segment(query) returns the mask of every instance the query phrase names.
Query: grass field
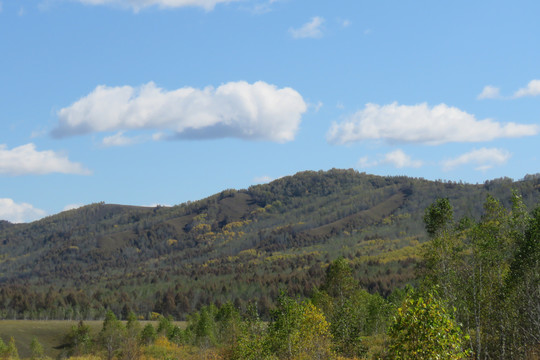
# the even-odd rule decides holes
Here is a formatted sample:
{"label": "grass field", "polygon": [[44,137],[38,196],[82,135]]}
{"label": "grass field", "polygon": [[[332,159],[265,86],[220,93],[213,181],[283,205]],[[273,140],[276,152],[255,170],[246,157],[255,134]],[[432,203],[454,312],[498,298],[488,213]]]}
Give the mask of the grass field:
{"label": "grass field", "polygon": [[[0,336],[6,344],[9,342],[10,337],[14,336],[20,357],[28,357],[31,355],[30,350],[30,344],[34,335],[43,346],[45,354],[51,357],[57,357],[61,350],[55,348],[61,346],[63,338],[68,332],[73,325],[77,325],[78,321],[53,321],[11,320],[2,320],[0,323]],[[89,325],[93,334],[97,334],[102,326],[102,321],[85,321],[85,324]]]}
{"label": "grass field", "polygon": [[[46,355],[55,358],[60,354],[61,350],[59,347],[63,344],[63,339],[73,325],[77,325],[79,321],[67,321],[51,320],[47,321],[27,320],[0,320],[0,336],[7,345],[13,335],[21,358],[31,357],[30,344],[34,335],[42,345]],[[102,327],[103,321],[85,321],[84,323],[90,327],[93,335],[97,335]],[[176,322],[174,323],[184,329],[186,325],[185,322]],[[149,322],[141,321],[142,326]],[[156,325],[156,322],[150,322]]]}

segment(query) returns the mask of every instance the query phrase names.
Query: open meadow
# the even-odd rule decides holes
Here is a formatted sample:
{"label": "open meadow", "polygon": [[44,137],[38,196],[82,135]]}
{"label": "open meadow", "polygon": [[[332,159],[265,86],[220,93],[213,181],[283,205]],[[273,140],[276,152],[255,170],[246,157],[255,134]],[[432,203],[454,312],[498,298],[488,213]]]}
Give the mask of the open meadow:
{"label": "open meadow", "polygon": [[[31,357],[30,346],[33,337],[35,336],[43,347],[45,355],[55,358],[61,353],[63,344],[64,337],[68,333],[72,326],[76,326],[79,321],[55,320],[0,320],[0,336],[7,345],[12,336],[14,337],[20,357],[23,358]],[[83,322],[90,327],[93,336],[97,335],[102,327],[103,321],[94,320]],[[181,327],[185,327],[185,322],[175,322],[175,324]],[[149,321],[141,321],[143,326],[147,323],[157,324],[157,322]]]}

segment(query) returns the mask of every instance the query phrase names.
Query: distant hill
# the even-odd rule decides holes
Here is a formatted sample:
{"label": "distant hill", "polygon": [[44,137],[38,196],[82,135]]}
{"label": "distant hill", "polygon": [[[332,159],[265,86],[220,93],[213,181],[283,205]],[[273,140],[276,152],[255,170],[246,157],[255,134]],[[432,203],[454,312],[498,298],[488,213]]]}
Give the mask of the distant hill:
{"label": "distant hill", "polygon": [[426,207],[439,197],[449,197],[457,216],[480,217],[486,194],[491,193],[509,207],[512,191],[518,192],[530,208],[540,203],[540,176],[532,175],[518,181],[502,178],[475,185],[404,177],[381,177],[350,170],[334,170],[327,171],[307,171],[243,190],[225,190],[208,198],[171,207],[149,208],[98,203],[68,211],[28,224],[0,223],[0,317],[60,318],[99,317],[107,307],[119,314],[130,309],[147,317],[152,311],[179,317],[209,302],[235,301],[239,307],[255,299],[264,314],[282,286],[293,293],[307,295],[322,277],[326,265],[338,256],[349,258],[359,282],[371,291],[385,294],[413,280],[419,245],[426,240],[422,219]]}

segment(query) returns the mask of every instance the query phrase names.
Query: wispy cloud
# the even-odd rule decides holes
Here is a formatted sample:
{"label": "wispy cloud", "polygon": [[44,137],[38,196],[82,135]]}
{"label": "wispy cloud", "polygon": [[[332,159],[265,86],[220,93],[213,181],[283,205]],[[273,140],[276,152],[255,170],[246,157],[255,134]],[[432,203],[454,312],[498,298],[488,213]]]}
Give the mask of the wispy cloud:
{"label": "wispy cloud", "polygon": [[75,0],[87,5],[106,5],[132,9],[133,11],[137,12],[147,7],[156,6],[163,9],[168,8],[193,7],[199,7],[209,11],[213,10],[217,4],[234,2],[240,0]]}
{"label": "wispy cloud", "polygon": [[269,176],[265,175],[263,176],[256,177],[253,179],[253,183],[257,184],[261,184],[270,182],[274,180],[275,179]]}
{"label": "wispy cloud", "polygon": [[323,34],[322,30],[322,26],[325,21],[323,17],[316,16],[311,19],[311,21],[296,29],[292,28],[289,29],[289,32],[293,38],[297,39],[308,38],[320,38]]}
{"label": "wispy cloud", "polygon": [[133,137],[129,137],[125,136],[123,131],[121,131],[115,134],[104,138],[102,141],[103,146],[107,147],[120,146],[126,146],[141,142],[142,140],[143,139]]}
{"label": "wispy cloud", "polygon": [[488,141],[498,138],[511,138],[535,135],[540,131],[539,125],[530,125],[511,123],[501,124],[491,119],[477,120],[474,116],[454,107],[450,107],[444,104],[430,107],[425,103],[411,106],[394,103],[383,106],[369,103],[361,110],[350,116],[342,122],[333,124],[327,134],[328,142],[336,144],[344,144],[369,140],[382,140],[392,143],[415,143],[431,145],[437,145],[452,142],[477,142]]}
{"label": "wispy cloud", "polygon": [[[299,127],[302,115],[307,109],[307,105],[300,94],[292,88],[279,88],[261,81],[251,84],[242,81],[226,83],[216,88],[208,87],[201,89],[187,87],[169,91],[159,88],[152,82],[138,88],[128,86],[116,87],[98,86],[93,92],[58,112],[59,124],[52,132],[52,136],[61,137],[100,132],[121,131],[107,140],[111,144],[128,143],[122,132],[129,130],[154,130],[171,132],[171,135],[180,139],[204,139],[234,137],[250,140],[264,140],[282,143],[293,140]],[[160,134],[158,138],[166,138],[165,134]]]}
{"label": "wispy cloud", "polygon": [[82,204],[69,204],[65,206],[64,205],[63,211],[67,211],[76,209],[81,207],[85,205]]}
{"label": "wispy cloud", "polygon": [[514,93],[514,98],[518,98],[528,96],[536,96],[540,95],[540,80],[533,80],[528,83],[527,87],[519,89],[519,90]]}
{"label": "wispy cloud", "polygon": [[483,89],[481,93],[477,96],[477,99],[501,99],[500,90],[498,87],[490,86],[492,85],[488,85],[483,88]]}
{"label": "wispy cloud", "polygon": [[71,162],[67,157],[50,150],[44,151],[37,151],[34,143],[30,143],[9,150],[6,145],[0,145],[0,174],[13,175],[39,175],[53,173],[75,174],[82,175],[89,175],[91,172],[78,163]]}
{"label": "wispy cloud", "polygon": [[401,149],[397,149],[397,150],[387,153],[382,161],[382,163],[388,164],[392,165],[397,168],[405,168],[407,167],[418,168],[422,166],[423,162],[419,160],[412,160],[410,156],[404,153]]}
{"label": "wispy cloud", "polygon": [[372,160],[367,156],[361,157],[356,165],[360,168],[365,168],[377,166],[382,165],[390,165],[396,168],[418,168],[423,166],[423,162],[419,160],[414,160],[401,149],[397,149],[388,153],[381,157],[377,160]]}
{"label": "wispy cloud", "polygon": [[460,166],[471,164],[475,165],[475,170],[485,171],[495,166],[499,166],[505,164],[510,159],[511,155],[509,152],[503,149],[491,148],[480,148],[467,153],[463,154],[456,158],[444,161],[442,164],[443,166],[443,170],[448,171]]}
{"label": "wispy cloud", "polygon": [[13,200],[9,198],[0,198],[0,219],[9,221],[13,223],[20,223],[32,221],[39,219],[47,215],[45,211],[40,209],[36,208],[30,204],[26,203],[17,203]]}

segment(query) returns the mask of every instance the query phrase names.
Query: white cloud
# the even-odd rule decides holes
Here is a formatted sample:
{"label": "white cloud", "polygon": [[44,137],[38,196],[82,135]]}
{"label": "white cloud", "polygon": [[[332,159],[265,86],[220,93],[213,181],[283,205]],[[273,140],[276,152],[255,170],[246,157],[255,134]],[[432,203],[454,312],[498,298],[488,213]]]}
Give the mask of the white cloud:
{"label": "white cloud", "polygon": [[307,105],[300,94],[292,88],[280,88],[261,81],[251,84],[242,81],[223,84],[217,88],[207,87],[201,90],[189,87],[168,91],[159,88],[152,82],[137,88],[129,86],[116,87],[98,86],[93,92],[58,112],[59,123],[52,133],[55,137],[60,137],[98,132],[146,129],[171,132],[179,138],[203,139],[233,137],[251,140],[266,140],[278,142],[285,142],[293,140],[299,127],[302,115],[307,109]]}
{"label": "white cloud", "polygon": [[3,4],[0,0],[0,14],[2,12],[3,8]]}
{"label": "white cloud", "polygon": [[540,80],[533,80],[528,83],[528,84],[526,88],[522,88],[515,92],[513,97],[516,98],[528,96],[536,96],[540,95]]}
{"label": "white cloud", "polygon": [[67,205],[63,208],[63,211],[67,211],[79,208],[85,205],[81,204],[69,204]]}
{"label": "white cloud", "polygon": [[310,104],[310,106],[314,108],[312,109],[316,112],[318,112],[323,106],[324,105],[323,102],[319,101],[315,104]]}
{"label": "white cloud", "polygon": [[390,165],[396,168],[405,168],[407,167],[418,168],[422,166],[423,162],[419,160],[412,160],[410,156],[405,153],[401,149],[397,149],[384,155],[380,160],[370,160],[368,156],[365,156],[359,159],[357,166],[360,168],[365,168],[372,167],[380,165]]}
{"label": "white cloud", "polygon": [[477,96],[477,99],[496,99],[501,98],[500,91],[501,90],[497,87],[491,86],[492,85],[488,85],[483,88],[483,89],[481,93]]}
{"label": "white cloud", "polygon": [[102,140],[102,144],[107,147],[116,146],[125,146],[134,144],[140,142],[140,140],[141,139],[128,137],[123,135],[125,133],[121,131],[113,135],[106,137]]}
{"label": "white cloud", "polygon": [[379,162],[370,160],[368,156],[364,156],[359,159],[357,163],[358,168],[365,168],[372,167],[378,165],[378,163]]}
{"label": "white cloud", "polygon": [[392,165],[397,168],[401,168],[408,167],[417,168],[423,165],[422,161],[416,160],[412,160],[410,156],[404,153],[401,149],[397,149],[397,150],[387,153],[382,161],[383,163]]}
{"label": "white cloud", "polygon": [[492,148],[481,148],[464,154],[456,158],[444,161],[442,164],[445,171],[451,170],[459,166],[470,164],[475,164],[475,170],[485,171],[495,166],[505,164],[510,159],[511,155],[508,151],[502,149]]}
{"label": "white cloud", "polygon": [[336,144],[343,144],[368,140],[385,140],[389,142],[416,143],[435,145],[451,142],[473,142],[488,141],[498,138],[523,137],[537,134],[540,128],[536,125],[526,125],[511,123],[501,124],[490,119],[478,120],[472,115],[457,108],[441,104],[430,108],[426,103],[410,106],[394,103],[384,106],[368,103],[363,110],[357,112],[340,123],[333,123],[327,134],[327,141]]}
{"label": "white cloud", "polygon": [[213,10],[216,5],[220,3],[228,3],[240,0],[77,0],[82,3],[89,5],[108,5],[134,9],[133,11],[137,12],[144,8],[154,6],[161,8],[199,7],[200,7],[208,11]]}
{"label": "white cloud", "polygon": [[257,184],[261,184],[270,182],[274,180],[275,179],[269,176],[265,175],[263,176],[255,177],[253,180],[254,183]]}
{"label": "white cloud", "polygon": [[325,20],[321,17],[317,16],[313,17],[311,21],[305,24],[301,27],[297,29],[291,28],[290,27],[289,32],[293,38],[297,39],[306,38],[319,38],[323,36],[322,30],[322,26]]}
{"label": "white cloud", "polygon": [[350,20],[346,19],[342,20],[339,20],[339,23],[340,21],[342,27],[348,27],[353,23]]}
{"label": "white cloud", "polygon": [[46,212],[40,209],[38,209],[27,203],[15,203],[12,199],[6,198],[0,198],[0,219],[9,221],[13,223],[19,223],[33,221],[41,218],[46,216]]}
{"label": "white cloud", "polygon": [[81,164],[72,162],[65,156],[50,150],[44,151],[37,151],[34,143],[29,143],[9,150],[6,145],[0,145],[0,174],[15,175],[43,174],[54,173],[89,175],[90,171],[84,168]]}

